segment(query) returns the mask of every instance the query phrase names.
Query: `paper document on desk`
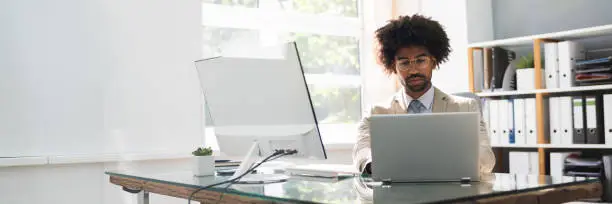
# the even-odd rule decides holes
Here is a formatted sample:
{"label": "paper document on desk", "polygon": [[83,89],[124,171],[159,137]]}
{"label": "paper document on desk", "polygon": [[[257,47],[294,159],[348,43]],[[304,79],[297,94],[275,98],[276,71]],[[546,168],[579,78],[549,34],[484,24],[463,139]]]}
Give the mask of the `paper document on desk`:
{"label": "paper document on desk", "polygon": [[360,173],[354,166],[350,165],[328,164],[309,164],[307,165],[298,165],[291,167],[286,167],[286,172],[291,175],[307,176],[320,177],[327,177],[331,178],[340,176],[353,175],[359,175]]}

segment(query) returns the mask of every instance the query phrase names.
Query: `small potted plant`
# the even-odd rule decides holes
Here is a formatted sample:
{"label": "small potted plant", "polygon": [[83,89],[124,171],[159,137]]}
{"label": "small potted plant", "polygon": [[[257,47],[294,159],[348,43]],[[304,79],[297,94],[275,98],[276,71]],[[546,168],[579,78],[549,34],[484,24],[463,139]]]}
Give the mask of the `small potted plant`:
{"label": "small potted plant", "polygon": [[[526,55],[528,56],[523,56],[519,58],[516,64],[516,79],[517,85],[516,83],[517,90],[531,90],[535,89],[535,68],[534,59],[533,55]],[[544,80],[544,71],[545,70],[541,69],[542,76]],[[543,61],[541,64],[544,65]]]}
{"label": "small potted plant", "polygon": [[210,176],[214,175],[215,169],[215,160],[213,154],[212,148],[210,147],[202,148],[204,147],[200,147],[191,153],[194,155],[193,162],[193,172],[195,176]]}

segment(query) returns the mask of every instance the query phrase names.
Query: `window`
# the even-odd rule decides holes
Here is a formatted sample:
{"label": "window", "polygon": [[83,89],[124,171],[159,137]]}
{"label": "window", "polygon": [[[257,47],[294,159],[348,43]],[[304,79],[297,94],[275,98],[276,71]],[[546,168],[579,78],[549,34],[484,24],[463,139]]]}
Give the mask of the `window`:
{"label": "window", "polygon": [[[214,56],[220,54],[223,43],[235,39],[259,41],[282,41],[291,40],[296,42],[319,123],[321,127],[322,136],[325,143],[351,143],[355,141],[356,131],[356,124],[361,117],[361,103],[360,48],[361,22],[358,16],[358,0],[203,0],[202,8],[203,38],[203,57]],[[211,122],[207,116],[207,125]]]}
{"label": "window", "polygon": [[253,37],[257,39],[258,33],[256,30],[240,29],[230,28],[208,27],[203,27],[203,53],[204,57],[214,56],[218,56],[221,52],[220,48],[223,42],[226,42],[233,39],[240,38],[244,38],[245,36],[249,36]]}
{"label": "window", "polygon": [[238,6],[250,8],[257,8],[258,6],[258,0],[203,0],[203,3],[216,4],[231,6]]}
{"label": "window", "polygon": [[288,11],[295,11],[304,13],[334,15],[352,17],[357,17],[357,12],[358,6],[356,0],[203,0],[203,3],[224,5],[229,6],[252,8],[261,8],[266,6],[259,6],[262,4],[272,5],[276,4],[276,7]]}

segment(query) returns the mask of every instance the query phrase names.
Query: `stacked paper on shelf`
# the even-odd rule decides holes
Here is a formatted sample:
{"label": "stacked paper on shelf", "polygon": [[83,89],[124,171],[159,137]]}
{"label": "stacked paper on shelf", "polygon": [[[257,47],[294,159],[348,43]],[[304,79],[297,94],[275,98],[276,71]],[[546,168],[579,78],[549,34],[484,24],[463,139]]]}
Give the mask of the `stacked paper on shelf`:
{"label": "stacked paper on shelf", "polygon": [[565,175],[570,176],[598,176],[602,170],[602,161],[600,158],[585,156],[578,154],[571,154],[565,158],[564,168],[563,171]]}
{"label": "stacked paper on shelf", "polygon": [[608,57],[593,59],[578,61],[576,63],[575,77],[576,85],[581,86],[590,85],[594,85],[607,84],[612,83],[612,56]]}

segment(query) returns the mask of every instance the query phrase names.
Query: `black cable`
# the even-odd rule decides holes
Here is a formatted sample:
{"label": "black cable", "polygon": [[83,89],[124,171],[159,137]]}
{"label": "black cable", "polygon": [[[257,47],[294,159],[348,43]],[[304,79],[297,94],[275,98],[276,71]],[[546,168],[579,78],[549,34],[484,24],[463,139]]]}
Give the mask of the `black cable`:
{"label": "black cable", "polygon": [[263,164],[264,162],[269,161],[270,158],[280,155],[287,154],[293,154],[298,152],[295,150],[276,150],[273,154],[267,157],[259,163],[250,168],[242,174],[237,177],[236,178],[217,183],[202,187],[198,188],[196,191],[192,192],[188,198],[188,204],[190,204],[190,202],[195,194],[200,191],[216,186],[234,182],[240,179],[251,172],[252,171],[256,168]]}
{"label": "black cable", "polygon": [[281,157],[293,154],[295,153],[283,153],[285,154],[277,155],[277,156],[272,158],[267,161],[270,161],[275,160]]}
{"label": "black cable", "polygon": [[[279,158],[285,156],[290,155],[298,152],[294,150],[281,150],[281,151],[285,152],[281,154],[276,156],[277,157],[268,157],[268,158],[261,161],[262,164],[268,161],[271,161]],[[239,180],[234,180],[236,181],[231,182],[224,188],[218,201],[217,200],[217,204],[221,201],[225,193],[226,193],[230,186],[237,182]],[[251,171],[250,169],[249,171]]]}
{"label": "black cable", "polygon": [[230,183],[225,187],[221,193],[220,197],[216,203],[217,204],[219,204],[223,198],[228,189],[233,183],[232,181],[231,183]]}
{"label": "black cable", "polygon": [[[217,202],[216,203],[218,204],[223,198],[225,194],[229,188],[231,186],[237,181],[239,181],[237,180],[233,182],[230,182],[226,187],[225,186],[221,192],[221,194]],[[270,160],[274,160],[272,159],[267,160],[265,159],[260,162],[261,163],[263,163]],[[272,157],[267,157],[270,158]],[[250,171],[252,170],[247,170]],[[281,156],[280,154],[279,156]]]}

